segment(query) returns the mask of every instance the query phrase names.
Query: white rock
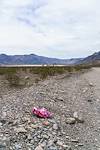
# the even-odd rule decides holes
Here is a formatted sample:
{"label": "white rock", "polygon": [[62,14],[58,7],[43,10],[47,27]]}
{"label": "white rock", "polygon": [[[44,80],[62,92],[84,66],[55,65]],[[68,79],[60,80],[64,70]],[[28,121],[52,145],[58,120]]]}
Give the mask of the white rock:
{"label": "white rock", "polygon": [[16,128],[13,130],[17,133],[27,133],[27,132],[24,127],[18,127],[20,128]]}
{"label": "white rock", "polygon": [[78,123],[83,123],[84,121],[81,115],[82,114],[77,113],[79,112],[75,112],[74,111],[73,116]]}
{"label": "white rock", "polygon": [[54,130],[58,130],[58,125],[56,124],[54,124],[53,127]]}
{"label": "white rock", "polygon": [[90,84],[88,85],[93,87],[93,83],[88,83]]}
{"label": "white rock", "polygon": [[77,119],[78,119],[78,112],[74,112],[73,115],[74,118]]}
{"label": "white rock", "polygon": [[69,118],[67,118],[66,121],[67,124],[75,124],[76,121],[75,118],[71,117]]}
{"label": "white rock", "polygon": [[58,140],[57,145],[62,146],[63,146],[63,142],[62,142]]}
{"label": "white rock", "polygon": [[38,146],[34,149],[37,150],[43,150],[43,147],[42,149],[41,145]]}

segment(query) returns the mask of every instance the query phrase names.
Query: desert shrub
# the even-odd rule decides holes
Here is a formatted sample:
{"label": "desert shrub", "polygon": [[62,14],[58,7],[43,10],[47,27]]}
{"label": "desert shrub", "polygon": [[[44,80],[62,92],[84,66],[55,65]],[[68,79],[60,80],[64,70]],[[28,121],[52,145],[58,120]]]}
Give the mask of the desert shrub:
{"label": "desert shrub", "polygon": [[55,67],[51,66],[43,66],[41,67],[35,67],[30,69],[31,73],[38,74],[42,80],[43,79],[44,79],[48,76],[54,76],[52,75],[60,74],[64,73],[65,70],[64,67],[57,67],[53,66]]}
{"label": "desert shrub", "polygon": [[11,74],[13,74],[17,72],[17,68],[9,67],[0,67],[0,75]]}
{"label": "desert shrub", "polygon": [[37,83],[41,80],[38,78],[37,78],[35,79],[35,83]]}
{"label": "desert shrub", "polygon": [[10,73],[6,74],[6,78],[8,81],[10,86],[19,86],[20,84],[20,77],[16,74],[10,74],[12,73],[8,74]]}

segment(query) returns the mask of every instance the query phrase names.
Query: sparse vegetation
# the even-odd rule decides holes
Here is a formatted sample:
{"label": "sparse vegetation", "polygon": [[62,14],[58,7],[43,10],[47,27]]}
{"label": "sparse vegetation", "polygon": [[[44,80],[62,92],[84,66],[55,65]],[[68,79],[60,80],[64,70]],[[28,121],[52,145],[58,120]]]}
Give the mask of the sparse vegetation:
{"label": "sparse vegetation", "polygon": [[65,68],[63,67],[57,67],[51,66],[53,67],[49,66],[45,66],[47,67],[34,67],[30,69],[31,73],[38,74],[39,75],[41,79],[45,79],[47,76],[53,76],[57,74],[61,74],[65,72]]}
{"label": "sparse vegetation", "polygon": [[[35,67],[37,66],[33,67],[0,67],[0,75],[5,75],[5,76],[8,81],[11,87],[12,86],[19,86],[22,81],[22,80],[26,80],[25,79],[21,79],[20,74],[22,72],[24,72],[26,74],[28,73],[37,75],[37,76],[34,80],[35,83],[37,83],[41,80],[47,78],[49,76],[53,76],[58,74],[69,73],[69,74],[75,72],[79,72],[85,69],[86,71],[86,69],[90,69],[92,67],[89,65],[77,65],[75,66],[45,66]],[[27,81],[23,82],[23,83],[27,83],[25,82]]]}
{"label": "sparse vegetation", "polygon": [[17,68],[13,67],[0,67],[0,75],[13,74],[15,74],[17,72]]}
{"label": "sparse vegetation", "polygon": [[15,86],[16,87],[20,85],[20,77],[16,74],[8,74],[7,73],[6,78],[8,81],[10,86]]}

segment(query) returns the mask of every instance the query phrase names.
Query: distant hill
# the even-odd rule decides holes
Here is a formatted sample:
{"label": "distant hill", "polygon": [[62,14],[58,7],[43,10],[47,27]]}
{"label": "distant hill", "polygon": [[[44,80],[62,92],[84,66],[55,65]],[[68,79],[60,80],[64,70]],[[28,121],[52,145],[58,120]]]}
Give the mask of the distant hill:
{"label": "distant hill", "polygon": [[96,64],[94,65],[99,64],[100,64],[100,51],[98,52],[97,52],[81,60],[82,61],[78,60],[80,61],[76,63],[83,64]]}
{"label": "distant hill", "polygon": [[14,56],[10,55],[2,54],[0,56],[0,64],[9,65],[22,65],[27,64],[25,65],[40,64],[64,64],[68,65],[75,64],[81,60],[83,59],[78,58],[80,59],[75,58],[77,59],[63,59],[51,58],[40,56],[34,54],[26,55],[12,55]]}

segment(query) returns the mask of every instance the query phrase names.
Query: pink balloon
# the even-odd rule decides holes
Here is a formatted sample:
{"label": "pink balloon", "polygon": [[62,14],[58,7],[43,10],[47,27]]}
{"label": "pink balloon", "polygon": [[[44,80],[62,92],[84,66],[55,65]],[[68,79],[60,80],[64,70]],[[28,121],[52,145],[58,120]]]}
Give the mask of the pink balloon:
{"label": "pink balloon", "polygon": [[39,117],[44,118],[48,118],[52,117],[52,113],[48,111],[48,110],[44,108],[40,108],[34,107],[32,111],[32,113]]}

